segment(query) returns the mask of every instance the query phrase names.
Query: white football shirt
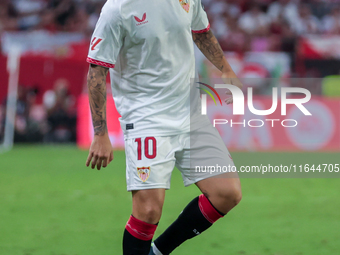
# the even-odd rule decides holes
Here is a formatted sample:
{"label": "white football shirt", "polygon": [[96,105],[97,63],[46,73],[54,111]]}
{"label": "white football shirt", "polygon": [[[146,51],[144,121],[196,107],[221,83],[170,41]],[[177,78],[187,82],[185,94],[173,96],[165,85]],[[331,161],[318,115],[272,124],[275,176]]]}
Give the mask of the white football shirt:
{"label": "white football shirt", "polygon": [[120,122],[126,138],[149,136],[161,136],[178,134],[190,131],[190,79],[195,77],[194,49],[191,31],[198,33],[208,31],[210,26],[206,14],[201,5],[201,0],[108,0],[104,6],[92,37],[87,62],[111,68],[110,72],[113,97],[118,111],[121,115]]}

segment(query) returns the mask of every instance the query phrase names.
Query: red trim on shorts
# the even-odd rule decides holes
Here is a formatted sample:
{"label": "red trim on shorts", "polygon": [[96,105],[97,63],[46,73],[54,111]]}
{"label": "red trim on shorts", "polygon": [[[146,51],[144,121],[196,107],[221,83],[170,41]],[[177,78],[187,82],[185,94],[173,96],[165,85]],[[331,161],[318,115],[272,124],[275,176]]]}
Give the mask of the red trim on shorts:
{"label": "red trim on shorts", "polygon": [[86,61],[89,63],[93,64],[98,65],[109,68],[114,68],[115,66],[116,65],[112,64],[96,60],[89,57],[87,57]]}
{"label": "red trim on shorts", "polygon": [[215,222],[222,217],[223,217],[212,205],[208,199],[204,194],[202,194],[199,196],[199,200],[198,202],[200,210],[205,218],[211,223],[213,223]]}
{"label": "red trim on shorts", "polygon": [[126,225],[126,229],[130,234],[136,238],[144,241],[148,241],[152,239],[156,230],[157,226],[157,225],[147,223],[140,220],[139,220],[131,215]]}
{"label": "red trim on shorts", "polygon": [[210,29],[210,24],[208,24],[207,28],[200,30],[192,30],[193,33],[204,33],[209,31]]}

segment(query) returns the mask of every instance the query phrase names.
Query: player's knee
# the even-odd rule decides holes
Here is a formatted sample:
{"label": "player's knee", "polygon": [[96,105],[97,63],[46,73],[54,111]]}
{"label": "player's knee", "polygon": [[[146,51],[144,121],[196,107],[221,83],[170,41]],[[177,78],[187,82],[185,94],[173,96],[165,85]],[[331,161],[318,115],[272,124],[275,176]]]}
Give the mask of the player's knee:
{"label": "player's knee", "polygon": [[162,211],[162,209],[160,207],[156,206],[149,206],[145,208],[145,221],[151,223],[158,223],[160,219]]}
{"label": "player's knee", "polygon": [[154,205],[146,205],[138,214],[137,218],[143,221],[151,224],[155,224],[158,223],[161,217],[162,209],[160,206]]}
{"label": "player's knee", "polygon": [[224,201],[224,203],[228,204],[230,207],[234,207],[238,204],[239,204],[242,198],[242,194],[241,187],[238,185],[236,185],[232,187],[229,187],[221,192],[220,195]]}

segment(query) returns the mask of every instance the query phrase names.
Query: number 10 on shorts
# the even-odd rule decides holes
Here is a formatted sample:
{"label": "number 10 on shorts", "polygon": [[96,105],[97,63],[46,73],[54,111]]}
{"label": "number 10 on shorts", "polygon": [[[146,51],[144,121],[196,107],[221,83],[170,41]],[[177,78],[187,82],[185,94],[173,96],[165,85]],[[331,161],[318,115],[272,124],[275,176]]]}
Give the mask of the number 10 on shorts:
{"label": "number 10 on shorts", "polygon": [[137,158],[138,160],[142,160],[142,149],[144,152],[145,157],[149,159],[153,159],[156,157],[157,151],[156,152],[157,146],[155,137],[147,137],[144,139],[144,143],[142,143],[142,138],[136,138],[135,141],[137,144]]}

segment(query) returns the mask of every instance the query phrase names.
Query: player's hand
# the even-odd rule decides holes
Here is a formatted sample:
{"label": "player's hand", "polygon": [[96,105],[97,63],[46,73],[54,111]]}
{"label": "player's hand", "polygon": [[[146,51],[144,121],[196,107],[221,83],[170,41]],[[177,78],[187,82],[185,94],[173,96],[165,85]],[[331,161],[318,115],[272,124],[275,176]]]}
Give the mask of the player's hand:
{"label": "player's hand", "polygon": [[[223,73],[221,77],[224,83],[230,85],[228,84],[236,86],[241,89],[242,89],[243,85],[236,75],[233,71],[231,71],[229,72]],[[229,90],[225,93],[229,96],[225,101],[227,105],[228,105],[233,103],[233,99],[232,94],[230,90]]]}
{"label": "player's hand", "polygon": [[113,159],[113,148],[109,138],[107,134],[103,135],[104,136],[95,135],[90,148],[88,157],[86,162],[86,166],[89,167],[91,162],[91,168],[94,169],[96,165],[98,170],[100,170],[102,166],[103,167],[105,168]]}

